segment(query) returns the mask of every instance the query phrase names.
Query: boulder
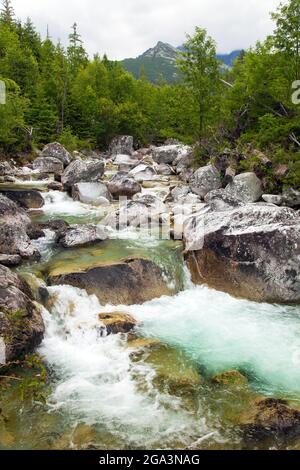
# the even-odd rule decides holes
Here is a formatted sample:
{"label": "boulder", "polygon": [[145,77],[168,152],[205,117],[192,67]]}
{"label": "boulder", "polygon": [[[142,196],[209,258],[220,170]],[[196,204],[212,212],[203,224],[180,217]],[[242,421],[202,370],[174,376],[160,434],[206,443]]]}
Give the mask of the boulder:
{"label": "boulder", "polygon": [[276,205],[280,206],[282,203],[283,199],[281,195],[275,195],[267,194],[263,194],[262,197],[263,201],[264,201],[267,203]]}
{"label": "boulder", "polygon": [[167,145],[159,147],[153,147],[153,159],[156,163],[161,164],[172,164],[177,159],[178,163],[185,155],[186,157],[187,149],[189,147],[186,147],[180,144],[177,144],[173,145]]}
{"label": "boulder", "polygon": [[99,318],[102,324],[104,325],[107,335],[114,334],[124,333],[128,333],[136,327],[138,323],[131,315],[120,312],[114,312],[108,313],[99,314]]}
{"label": "boulder", "polygon": [[137,198],[135,195],[135,199],[130,201],[126,201],[119,209],[109,214],[102,220],[102,224],[119,229],[125,228],[129,226],[134,227],[141,227],[145,226],[148,228],[149,221],[155,222],[159,223],[160,215],[167,213],[167,206],[159,199],[152,195],[144,195]]}
{"label": "boulder", "polygon": [[241,427],[248,438],[260,439],[271,435],[281,438],[292,438],[300,435],[300,411],[289,406],[285,400],[270,398],[259,398],[254,401],[251,409],[242,415],[240,421]]}
{"label": "boulder", "polygon": [[64,166],[62,162],[59,159],[51,157],[39,157],[33,161],[33,170],[37,170],[43,174],[48,174],[48,173],[57,175],[61,175],[62,174],[64,170]]}
{"label": "boulder", "polygon": [[105,227],[89,224],[85,225],[72,225],[68,227],[63,231],[59,234],[57,242],[65,248],[71,248],[88,245],[93,243],[102,241],[107,239],[107,234],[104,228]]}
{"label": "boulder", "polygon": [[229,193],[224,189],[221,188],[216,190],[211,191],[204,197],[204,201],[208,203],[213,210],[218,211],[229,210],[235,207],[239,207],[244,205],[243,201],[237,197]]}
{"label": "boulder", "polygon": [[230,184],[226,187],[226,191],[232,196],[241,199],[244,203],[248,203],[257,202],[261,197],[263,193],[262,183],[255,173],[251,172],[246,173],[242,173],[236,176]]}
{"label": "boulder", "polygon": [[197,170],[193,175],[190,181],[190,185],[192,192],[193,192],[203,198],[211,191],[221,188],[222,184],[220,175],[217,169],[212,165],[208,165]]}
{"label": "boulder", "polygon": [[23,209],[19,207],[12,201],[0,193],[0,253],[10,255],[18,255],[24,258],[39,258],[39,251],[32,245],[27,233],[27,228],[31,225],[31,220]]}
{"label": "boulder", "polygon": [[121,196],[125,196],[130,198],[141,191],[141,187],[132,176],[129,175],[125,172],[119,172],[109,181],[108,185],[108,189],[115,199]]}
{"label": "boulder", "polygon": [[72,159],[72,158],[71,154],[59,143],[55,142],[49,144],[45,146],[42,152],[42,156],[46,158],[54,158],[60,161],[63,165],[65,167],[69,165]]}
{"label": "boulder", "polygon": [[14,255],[0,254],[0,265],[3,265],[7,267],[11,267],[18,266],[20,263],[21,265],[22,260],[21,256],[17,255]]}
{"label": "boulder", "polygon": [[0,364],[6,364],[13,361],[21,359],[27,354],[33,352],[36,347],[41,343],[44,333],[44,325],[40,310],[38,306],[33,300],[32,294],[28,285],[17,275],[4,266],[0,265]]}
{"label": "boulder", "polygon": [[63,185],[66,190],[71,190],[73,185],[77,183],[84,182],[98,182],[103,175],[105,167],[104,162],[100,161],[86,160],[88,161],[75,160],[67,167],[62,175],[61,181]]}
{"label": "boulder", "polygon": [[292,188],[289,188],[283,192],[282,199],[282,205],[293,208],[300,208],[300,191],[298,191]]}
{"label": "boulder", "polygon": [[0,193],[13,201],[22,207],[26,209],[37,209],[41,208],[44,204],[44,200],[40,192],[36,190],[32,189],[26,190],[14,189],[16,190],[10,189],[0,189]]}
{"label": "boulder", "polygon": [[134,259],[127,259],[118,263],[101,265],[85,271],[56,275],[52,276],[50,271],[48,278],[48,282],[52,285],[70,285],[86,290],[90,295],[95,294],[98,298],[101,304],[122,305],[141,304],[145,302],[164,295],[170,295],[174,294],[174,290],[168,287],[165,274],[156,264],[149,260],[139,258]]}
{"label": "boulder", "polygon": [[109,192],[106,184],[98,182],[99,183],[78,183],[73,186],[72,191],[72,195],[73,199],[79,201],[83,203],[92,204],[97,206],[102,205],[108,205],[112,198]]}
{"label": "boulder", "polygon": [[269,205],[248,204],[230,210],[215,212],[207,205],[186,221],[184,228],[188,264],[192,273],[192,278],[195,283],[201,284],[205,283],[214,288],[236,296],[260,302],[299,303],[300,299],[300,219],[299,214],[291,209]]}
{"label": "boulder", "polygon": [[156,173],[153,167],[148,165],[142,164],[140,164],[134,168],[129,173],[137,182],[141,183],[144,181],[151,181],[155,179],[156,179]]}
{"label": "boulder", "polygon": [[129,171],[140,163],[138,159],[132,158],[132,157],[128,155],[119,154],[115,156],[114,160],[114,164],[119,166],[119,170],[122,167],[124,167]]}
{"label": "boulder", "polygon": [[120,154],[127,155],[132,155],[134,149],[133,148],[133,138],[132,136],[128,136],[122,135],[124,136],[118,136],[113,139],[110,145],[109,149],[109,153],[112,155],[116,155]]}

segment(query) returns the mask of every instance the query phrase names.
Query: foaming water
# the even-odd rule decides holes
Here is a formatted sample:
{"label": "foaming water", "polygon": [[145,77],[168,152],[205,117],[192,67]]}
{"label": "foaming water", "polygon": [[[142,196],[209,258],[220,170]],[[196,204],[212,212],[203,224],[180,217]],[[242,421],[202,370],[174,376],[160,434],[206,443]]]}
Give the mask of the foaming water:
{"label": "foaming water", "polygon": [[69,216],[67,217],[76,216],[93,216],[95,217],[103,215],[103,208],[96,207],[73,200],[67,193],[56,191],[51,191],[42,194],[45,202],[43,209],[44,214],[51,217],[54,216]]}
{"label": "foaming water", "polygon": [[46,328],[46,335],[40,350],[50,368],[55,371],[56,378],[53,392],[48,403],[52,410],[66,413],[68,419],[75,422],[82,421],[102,427],[135,447],[154,445],[164,447],[175,440],[183,446],[190,444],[191,435],[198,439],[215,429],[208,429],[204,418],[198,419],[182,407],[179,399],[159,391],[152,386],[155,375],[155,369],[143,361],[133,361],[125,341],[119,335],[103,337],[99,334],[100,323],[98,317],[99,312],[103,311],[96,297],[87,295],[85,291],[67,286],[49,287],[52,300],[51,313],[44,311],[44,317]]}
{"label": "foaming water", "polygon": [[[238,369],[247,374],[250,380],[259,390],[269,393],[288,394],[300,394],[300,307],[292,307],[257,303],[236,299],[223,293],[215,291],[203,286],[192,287],[188,277],[186,278],[188,289],[174,297],[165,297],[137,306],[126,307],[126,309],[142,322],[141,333],[150,337],[154,337],[185,350],[199,365],[205,374],[211,374],[232,369]],[[118,310],[125,309],[122,305]]]}

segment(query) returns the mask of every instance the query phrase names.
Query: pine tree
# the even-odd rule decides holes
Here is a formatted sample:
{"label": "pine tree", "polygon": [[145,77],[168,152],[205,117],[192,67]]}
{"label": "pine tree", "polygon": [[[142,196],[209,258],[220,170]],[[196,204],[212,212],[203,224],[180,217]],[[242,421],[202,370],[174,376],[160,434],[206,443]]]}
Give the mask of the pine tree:
{"label": "pine tree", "polygon": [[11,0],[3,0],[2,4],[2,8],[0,14],[0,20],[7,25],[12,26],[15,22],[15,15],[14,10],[12,5]]}
{"label": "pine tree", "polygon": [[88,62],[87,55],[83,47],[83,42],[77,28],[77,23],[74,23],[72,27],[72,32],[69,36],[69,46],[67,51],[71,70],[73,73],[77,73],[81,67],[87,65]]}

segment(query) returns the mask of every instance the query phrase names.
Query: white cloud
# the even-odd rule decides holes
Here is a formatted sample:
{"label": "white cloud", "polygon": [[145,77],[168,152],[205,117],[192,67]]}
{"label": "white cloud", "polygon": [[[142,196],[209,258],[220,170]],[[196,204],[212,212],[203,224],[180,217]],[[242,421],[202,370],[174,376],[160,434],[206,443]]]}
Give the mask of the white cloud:
{"label": "white cloud", "polygon": [[259,39],[264,39],[266,35],[272,32],[273,27],[269,12],[274,11],[279,3],[278,0],[144,0],[27,0],[12,0],[18,18],[25,19],[30,16],[44,37],[48,24],[51,36],[55,40],[60,39],[66,45],[71,25],[76,21],[88,52],[92,54],[96,52],[102,54],[106,52],[111,59],[118,59],[136,56],[155,44],[159,39],[177,46],[182,43],[186,33],[192,33],[196,25],[206,28],[211,36],[217,41],[219,52],[227,52],[239,48],[247,48],[255,43]]}

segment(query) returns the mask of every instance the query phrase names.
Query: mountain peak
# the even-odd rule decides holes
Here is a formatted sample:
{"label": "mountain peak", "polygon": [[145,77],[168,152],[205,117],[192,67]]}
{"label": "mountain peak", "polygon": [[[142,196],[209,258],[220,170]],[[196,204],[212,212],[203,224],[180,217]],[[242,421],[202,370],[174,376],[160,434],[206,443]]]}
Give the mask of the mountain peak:
{"label": "mountain peak", "polygon": [[170,44],[162,42],[163,41],[158,41],[155,47],[149,49],[139,57],[144,57],[155,58],[159,57],[173,62],[177,60],[178,54],[178,50]]}

